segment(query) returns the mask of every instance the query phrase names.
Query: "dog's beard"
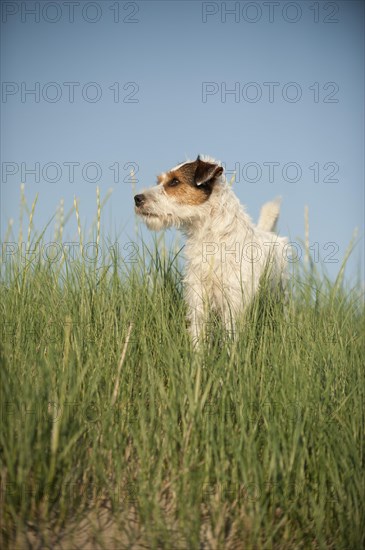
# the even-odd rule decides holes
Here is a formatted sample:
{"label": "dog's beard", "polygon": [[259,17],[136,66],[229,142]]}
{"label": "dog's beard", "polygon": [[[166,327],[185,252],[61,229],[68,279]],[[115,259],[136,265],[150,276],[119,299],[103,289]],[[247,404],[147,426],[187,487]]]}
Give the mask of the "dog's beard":
{"label": "dog's beard", "polygon": [[156,216],[144,216],[143,218],[149,230],[158,231],[164,229],[165,229],[171,225],[167,224],[165,220]]}
{"label": "dog's beard", "polygon": [[141,213],[138,213],[148,228],[153,231],[158,231],[169,228],[173,225],[173,216],[161,216],[139,212]]}

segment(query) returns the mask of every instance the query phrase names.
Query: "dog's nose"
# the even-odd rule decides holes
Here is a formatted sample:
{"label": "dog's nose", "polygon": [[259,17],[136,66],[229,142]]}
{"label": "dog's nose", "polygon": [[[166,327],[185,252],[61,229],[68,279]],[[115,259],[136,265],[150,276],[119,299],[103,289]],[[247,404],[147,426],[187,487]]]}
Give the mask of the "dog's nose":
{"label": "dog's nose", "polygon": [[145,201],[145,196],[142,194],[137,194],[139,195],[135,195],[134,198],[135,204],[137,207],[142,205]]}

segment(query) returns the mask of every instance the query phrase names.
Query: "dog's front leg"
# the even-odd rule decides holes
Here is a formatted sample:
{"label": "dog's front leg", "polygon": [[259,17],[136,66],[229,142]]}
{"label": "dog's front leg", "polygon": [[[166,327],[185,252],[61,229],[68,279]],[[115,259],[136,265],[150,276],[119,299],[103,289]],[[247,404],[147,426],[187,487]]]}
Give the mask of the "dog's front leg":
{"label": "dog's front leg", "polygon": [[189,330],[194,347],[196,346],[204,340],[206,333],[208,316],[206,304],[205,305],[203,294],[203,288],[195,285],[190,286],[186,284],[185,289],[185,296],[188,309],[187,318],[189,325]]}
{"label": "dog's front leg", "polygon": [[223,319],[223,326],[225,330],[226,337],[230,340],[234,340],[236,336],[236,326],[235,319],[229,315],[230,316],[224,316]]}
{"label": "dog's front leg", "polygon": [[225,332],[225,337],[229,340],[234,340],[236,336],[236,319],[237,315],[234,311],[232,306],[229,302],[225,302],[223,306],[221,312],[221,319],[223,328]]}
{"label": "dog's front leg", "polygon": [[206,335],[207,325],[207,317],[205,314],[203,304],[202,304],[197,307],[190,308],[188,305],[188,314],[189,330],[194,347],[201,343],[204,339]]}

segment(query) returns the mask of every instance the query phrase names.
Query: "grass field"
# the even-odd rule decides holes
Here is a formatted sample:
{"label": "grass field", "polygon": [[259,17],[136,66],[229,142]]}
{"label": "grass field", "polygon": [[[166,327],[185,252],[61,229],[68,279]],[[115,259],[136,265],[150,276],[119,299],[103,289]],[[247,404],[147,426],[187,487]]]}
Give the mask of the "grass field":
{"label": "grass field", "polygon": [[[152,251],[140,243],[138,251],[108,246],[100,234],[100,201],[98,197],[98,215],[91,239],[109,250],[98,262],[86,261],[79,250],[73,257],[63,252],[57,260],[48,261],[57,246],[24,258],[16,247],[7,248],[2,260],[1,307],[2,338],[1,349],[1,548],[96,548],[228,549],[297,549],[306,548],[361,549],[365,543],[364,485],[364,308],[360,288],[347,289],[343,281],[343,265],[337,280],[331,282],[315,264],[295,265],[287,311],[263,290],[244,321],[234,342],[228,339],[213,322],[210,341],[197,351],[192,350],[185,324],[185,312],[181,284],[181,254],[167,253],[159,242]],[[34,203],[26,233],[18,239],[36,251],[44,249],[44,237],[33,232]],[[54,238],[61,248],[64,221],[62,217]],[[80,246],[86,243],[76,202]],[[5,242],[19,241],[10,234]]]}

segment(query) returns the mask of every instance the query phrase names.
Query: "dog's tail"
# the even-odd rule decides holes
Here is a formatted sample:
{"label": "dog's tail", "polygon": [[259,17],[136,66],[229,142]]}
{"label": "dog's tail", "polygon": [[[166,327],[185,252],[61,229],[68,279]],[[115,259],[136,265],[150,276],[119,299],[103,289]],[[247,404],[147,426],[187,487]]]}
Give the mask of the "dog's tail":
{"label": "dog's tail", "polygon": [[258,222],[257,227],[262,230],[272,232],[276,230],[276,225],[279,217],[281,201],[281,197],[277,197],[272,201],[265,203],[262,207],[260,212],[260,216]]}

